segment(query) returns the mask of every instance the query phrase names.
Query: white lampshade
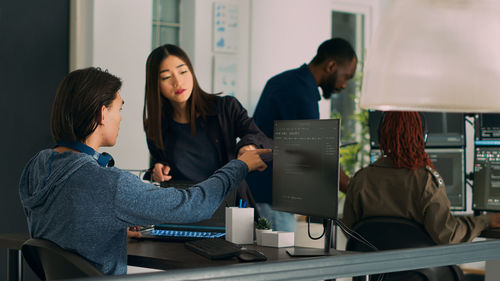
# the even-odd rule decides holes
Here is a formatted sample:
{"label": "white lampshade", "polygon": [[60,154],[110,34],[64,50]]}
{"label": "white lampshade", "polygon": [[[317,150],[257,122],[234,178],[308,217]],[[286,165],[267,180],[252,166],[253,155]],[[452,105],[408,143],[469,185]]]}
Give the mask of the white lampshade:
{"label": "white lampshade", "polygon": [[500,112],[500,0],[397,0],[383,17],[376,31],[372,46],[367,51],[367,60],[365,66],[360,105],[366,109],[463,112]]}

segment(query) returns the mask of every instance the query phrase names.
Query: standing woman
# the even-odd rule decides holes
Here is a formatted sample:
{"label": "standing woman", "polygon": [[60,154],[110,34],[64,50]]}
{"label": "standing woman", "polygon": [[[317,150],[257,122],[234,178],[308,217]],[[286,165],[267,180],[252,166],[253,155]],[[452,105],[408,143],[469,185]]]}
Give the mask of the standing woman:
{"label": "standing woman", "polygon": [[[228,96],[222,97],[203,91],[199,85],[189,58],[183,50],[174,45],[167,44],[157,48],[149,55],[146,65],[146,83],[143,119],[149,150],[152,157],[150,171],[145,177],[158,182],[167,181],[172,179],[196,182],[204,180],[216,170],[246,150],[251,150],[264,147],[271,147],[272,143],[259,129],[236,98]],[[244,181],[238,188],[238,197],[253,204],[253,199],[247,185]]]}

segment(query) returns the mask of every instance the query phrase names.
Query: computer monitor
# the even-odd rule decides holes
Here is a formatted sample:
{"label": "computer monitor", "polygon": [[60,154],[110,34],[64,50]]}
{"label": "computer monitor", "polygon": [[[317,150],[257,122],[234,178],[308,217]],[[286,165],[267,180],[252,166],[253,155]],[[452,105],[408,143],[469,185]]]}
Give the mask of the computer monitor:
{"label": "computer monitor", "polygon": [[489,113],[485,114],[476,114],[474,119],[475,129],[475,146],[490,145],[495,145],[500,146],[500,114]]}
{"label": "computer monitor", "polygon": [[[465,121],[463,113],[451,113],[429,112],[421,112],[424,118],[424,124],[427,135],[426,147],[463,147],[465,144],[465,137],[464,133],[465,129]],[[369,118],[370,144],[372,148],[379,148],[379,127],[383,112],[379,111],[369,111]]]}
{"label": "computer monitor", "polygon": [[[324,255],[330,251],[331,219],[337,219],[339,171],[339,136],[340,122],[337,118],[327,120],[277,120],[274,124],[273,173],[272,201],[273,209],[288,212],[327,219],[329,219],[326,228]],[[309,250],[306,255],[322,254],[320,252],[313,254]],[[293,255],[304,255],[296,251]]]}
{"label": "computer monitor", "polygon": [[451,205],[451,210],[458,211],[462,211],[466,209],[466,199],[465,176],[465,168],[464,149],[460,148],[452,149],[441,149],[427,148],[426,151],[434,165],[435,168],[442,177],[445,183],[447,196]]}
{"label": "computer monitor", "polygon": [[[433,148],[427,148],[426,152],[433,163],[436,169],[443,179],[446,187],[447,196],[451,204],[450,210],[459,211],[466,209],[465,169],[464,149],[460,148],[437,149]],[[380,157],[381,153],[379,149],[372,149],[370,152],[370,159],[372,163]]]}
{"label": "computer monitor", "polygon": [[273,186],[272,190],[273,208],[277,210],[310,216],[326,218],[337,218],[337,209],[339,166],[339,119],[329,119],[327,120],[276,120],[274,127],[273,172]]}
{"label": "computer monitor", "polygon": [[474,165],[474,177],[473,200],[473,210],[484,211],[500,211],[500,147],[488,146],[475,146]]}

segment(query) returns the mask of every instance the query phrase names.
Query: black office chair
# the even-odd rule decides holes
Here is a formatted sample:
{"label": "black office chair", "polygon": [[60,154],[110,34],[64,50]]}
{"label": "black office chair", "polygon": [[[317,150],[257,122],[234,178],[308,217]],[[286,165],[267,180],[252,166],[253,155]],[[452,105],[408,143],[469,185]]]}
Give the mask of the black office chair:
{"label": "black office chair", "polygon": [[[355,231],[380,250],[386,250],[432,246],[437,244],[431,238],[423,226],[414,221],[402,218],[392,217],[371,217],[362,220],[355,225],[353,229]],[[398,280],[411,281],[461,281],[465,280],[463,273],[459,267],[455,265],[436,267],[397,272],[385,273],[383,277],[383,281],[394,281]],[[371,248],[353,238],[349,238],[346,246],[346,250],[351,251],[374,251]],[[379,280],[379,275],[371,275],[369,280]],[[365,280],[364,277],[354,277],[352,281]]]}
{"label": "black office chair", "polygon": [[49,240],[31,238],[22,245],[22,253],[26,261],[37,276],[42,280],[54,280],[87,277],[92,277],[105,276],[102,272],[93,266],[89,261],[77,254],[65,250]]}

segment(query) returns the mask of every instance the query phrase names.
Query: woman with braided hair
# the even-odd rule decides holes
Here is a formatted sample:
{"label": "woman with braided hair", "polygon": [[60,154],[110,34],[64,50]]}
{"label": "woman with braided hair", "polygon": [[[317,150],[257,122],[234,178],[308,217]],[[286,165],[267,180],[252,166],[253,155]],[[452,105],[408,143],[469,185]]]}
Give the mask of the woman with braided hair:
{"label": "woman with braided hair", "polygon": [[450,211],[450,203],[447,197],[444,181],[435,169],[425,150],[425,140],[420,115],[416,112],[385,112],[379,130],[382,155],[378,160],[357,172],[350,180],[344,207],[343,220],[346,225],[351,227],[361,220],[368,217],[385,216],[407,218],[423,225],[433,240],[438,244],[444,244],[470,241],[488,227],[500,227],[500,214],[492,213],[475,216],[466,216],[454,217]]}

